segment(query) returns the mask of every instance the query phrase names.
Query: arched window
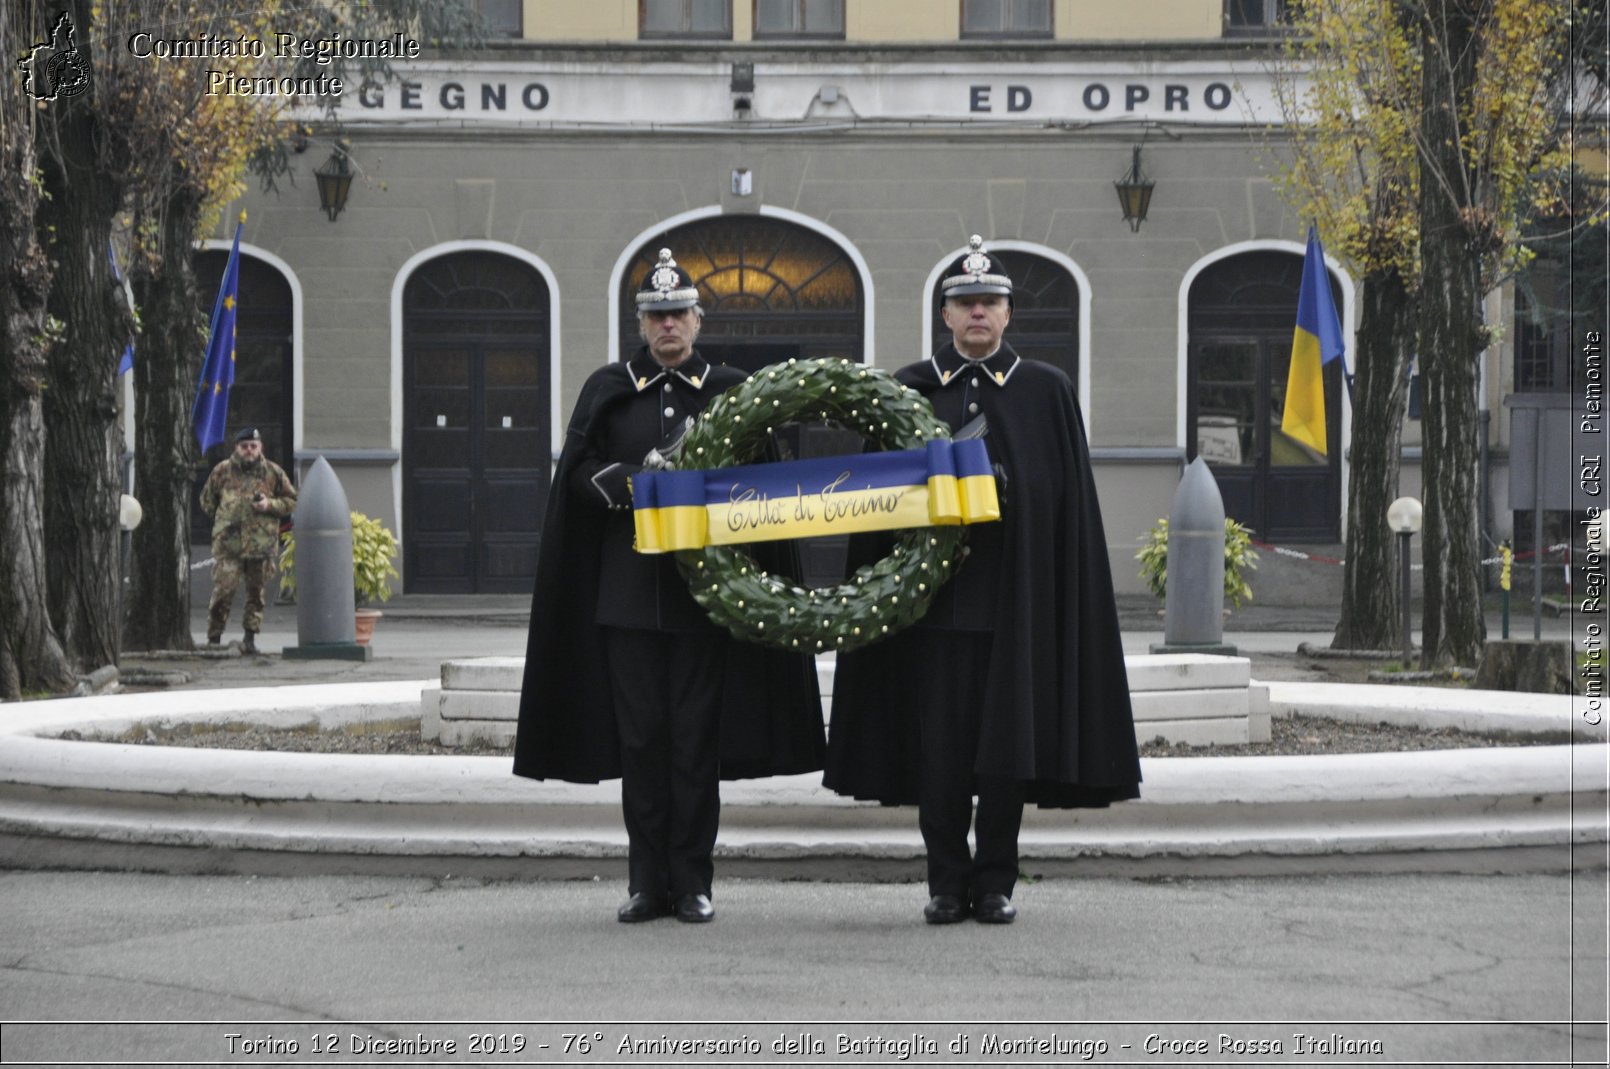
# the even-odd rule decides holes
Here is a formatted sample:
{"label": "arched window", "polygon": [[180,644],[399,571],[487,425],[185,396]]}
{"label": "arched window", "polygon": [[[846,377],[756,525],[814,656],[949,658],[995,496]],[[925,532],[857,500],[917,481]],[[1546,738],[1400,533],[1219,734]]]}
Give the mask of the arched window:
{"label": "arched window", "polygon": [[641,344],[634,297],[663,246],[670,248],[677,263],[690,274],[700,291],[700,302],[706,314],[697,347],[708,359],[752,370],[790,358],[845,357],[859,361],[864,348],[864,296],[858,271],[843,249],[823,235],[790,221],[760,216],[725,216],[696,220],[674,228],[641,245],[625,272],[621,297],[621,359],[629,359]]}

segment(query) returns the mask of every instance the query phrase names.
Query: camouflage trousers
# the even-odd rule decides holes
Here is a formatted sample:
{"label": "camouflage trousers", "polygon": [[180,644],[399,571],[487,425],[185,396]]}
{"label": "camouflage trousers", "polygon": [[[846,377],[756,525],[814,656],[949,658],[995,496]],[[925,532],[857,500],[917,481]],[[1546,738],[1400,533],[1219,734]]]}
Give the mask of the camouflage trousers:
{"label": "camouflage trousers", "polygon": [[208,619],[208,640],[223,634],[236,593],[244,581],[246,591],[244,604],[243,623],[245,631],[261,632],[263,618],[265,585],[273,570],[271,561],[264,558],[240,558],[218,557],[214,559]]}

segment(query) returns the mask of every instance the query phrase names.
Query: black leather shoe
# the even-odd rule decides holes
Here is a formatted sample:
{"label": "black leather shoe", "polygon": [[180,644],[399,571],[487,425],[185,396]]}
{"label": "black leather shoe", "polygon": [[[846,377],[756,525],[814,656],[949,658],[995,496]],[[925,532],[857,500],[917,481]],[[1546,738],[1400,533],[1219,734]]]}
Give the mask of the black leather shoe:
{"label": "black leather shoe", "polygon": [[980,923],[993,924],[1011,924],[1018,913],[1006,895],[998,893],[987,893],[980,897],[974,908],[974,916]]}
{"label": "black leather shoe", "polygon": [[939,894],[932,897],[924,909],[924,918],[928,924],[954,924],[965,920],[968,915],[968,910],[965,902],[960,896],[944,894]]}
{"label": "black leather shoe", "polygon": [[709,896],[701,893],[689,893],[677,899],[675,910],[676,919],[688,923],[704,923],[714,920],[715,912]]}
{"label": "black leather shoe", "polygon": [[243,654],[257,654],[259,651],[255,643],[255,632],[249,630],[244,632],[244,636],[241,648]]}
{"label": "black leather shoe", "polygon": [[653,920],[668,914],[668,904],[664,895],[652,895],[640,892],[632,895],[619,909],[617,915],[618,920],[623,923],[638,923]]}

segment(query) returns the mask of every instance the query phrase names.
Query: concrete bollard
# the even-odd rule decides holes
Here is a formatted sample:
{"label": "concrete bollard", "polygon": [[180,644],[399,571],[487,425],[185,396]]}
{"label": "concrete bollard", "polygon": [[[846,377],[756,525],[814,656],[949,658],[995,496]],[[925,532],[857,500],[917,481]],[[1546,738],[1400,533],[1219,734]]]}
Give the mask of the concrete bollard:
{"label": "concrete bollard", "polygon": [[1220,491],[1204,459],[1199,457],[1187,467],[1176,490],[1169,518],[1164,643],[1151,645],[1152,653],[1179,653],[1188,652],[1235,655],[1236,648],[1223,643],[1225,512]]}
{"label": "concrete bollard", "polygon": [[284,657],[295,659],[334,659],[367,661],[373,656],[370,648],[355,642],[355,603],[352,530],[349,504],[342,485],[328,462],[321,455],[309,470],[301,488],[296,509],[296,553],[298,646],[285,648]]}

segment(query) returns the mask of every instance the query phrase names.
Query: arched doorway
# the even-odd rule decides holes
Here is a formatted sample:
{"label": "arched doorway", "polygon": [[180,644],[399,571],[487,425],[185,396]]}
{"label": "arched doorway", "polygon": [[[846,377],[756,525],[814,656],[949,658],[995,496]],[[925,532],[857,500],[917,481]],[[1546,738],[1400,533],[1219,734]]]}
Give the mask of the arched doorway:
{"label": "arched doorway", "polygon": [[[276,266],[242,252],[239,264],[239,289],[235,341],[235,379],[229,393],[228,434],[225,441],[210,448],[197,471],[192,490],[192,541],[207,542],[211,536],[211,519],[200,509],[199,494],[214,465],[228,457],[234,448],[233,435],[241,427],[256,426],[262,434],[264,454],[295,477],[294,438],[294,302],[291,284]],[[202,250],[194,256],[198,296],[203,314],[210,317],[228,259],[228,248]]]}
{"label": "arched doorway", "polygon": [[515,257],[484,250],[453,252],[424,262],[408,277],[403,294],[403,523],[405,589],[420,593],[525,593],[532,588],[550,473],[549,286],[538,271]]}
{"label": "arched doorway", "polygon": [[[704,217],[670,228],[637,248],[622,275],[620,359],[629,359],[641,344],[634,296],[665,246],[698,286],[705,317],[696,348],[713,363],[735,366],[750,372],[789,359],[844,357],[860,362],[864,349],[865,297],[860,274],[847,252],[831,239],[798,223],[771,216]],[[820,423],[781,427],[774,439],[780,459],[811,458],[857,452],[863,447],[858,432]],[[800,577],[811,586],[828,586],[843,579],[849,540],[842,536],[799,540]]]}
{"label": "arched doorway", "polygon": [[[1080,295],[1077,281],[1066,267],[1048,258],[1022,250],[986,248],[987,252],[1013,281],[1012,316],[1004,338],[1021,357],[1042,361],[1062,369],[1076,386],[1080,381]],[[935,279],[930,300],[933,347],[937,350],[953,337],[941,318],[943,299],[940,278]]]}
{"label": "arched doorway", "polygon": [[638,247],[622,276],[619,359],[629,359],[640,345],[634,296],[662,247],[668,247],[697,285],[706,316],[697,347],[708,359],[752,371],[789,358],[846,357],[859,361],[863,350],[865,300],[859,273],[845,251],[827,237],[801,225],[776,217],[746,215],[700,218],[667,230]]}
{"label": "arched doorway", "polygon": [[[1269,541],[1334,542],[1340,538],[1341,362],[1328,364],[1324,375],[1328,445],[1325,456],[1280,432],[1303,261],[1301,254],[1274,250],[1256,250],[1228,257],[1207,267],[1192,282],[1188,296],[1187,457],[1204,456],[1214,472],[1228,515],[1251,528],[1258,537]],[[1340,286],[1333,276],[1330,283],[1337,307],[1342,307]]]}

